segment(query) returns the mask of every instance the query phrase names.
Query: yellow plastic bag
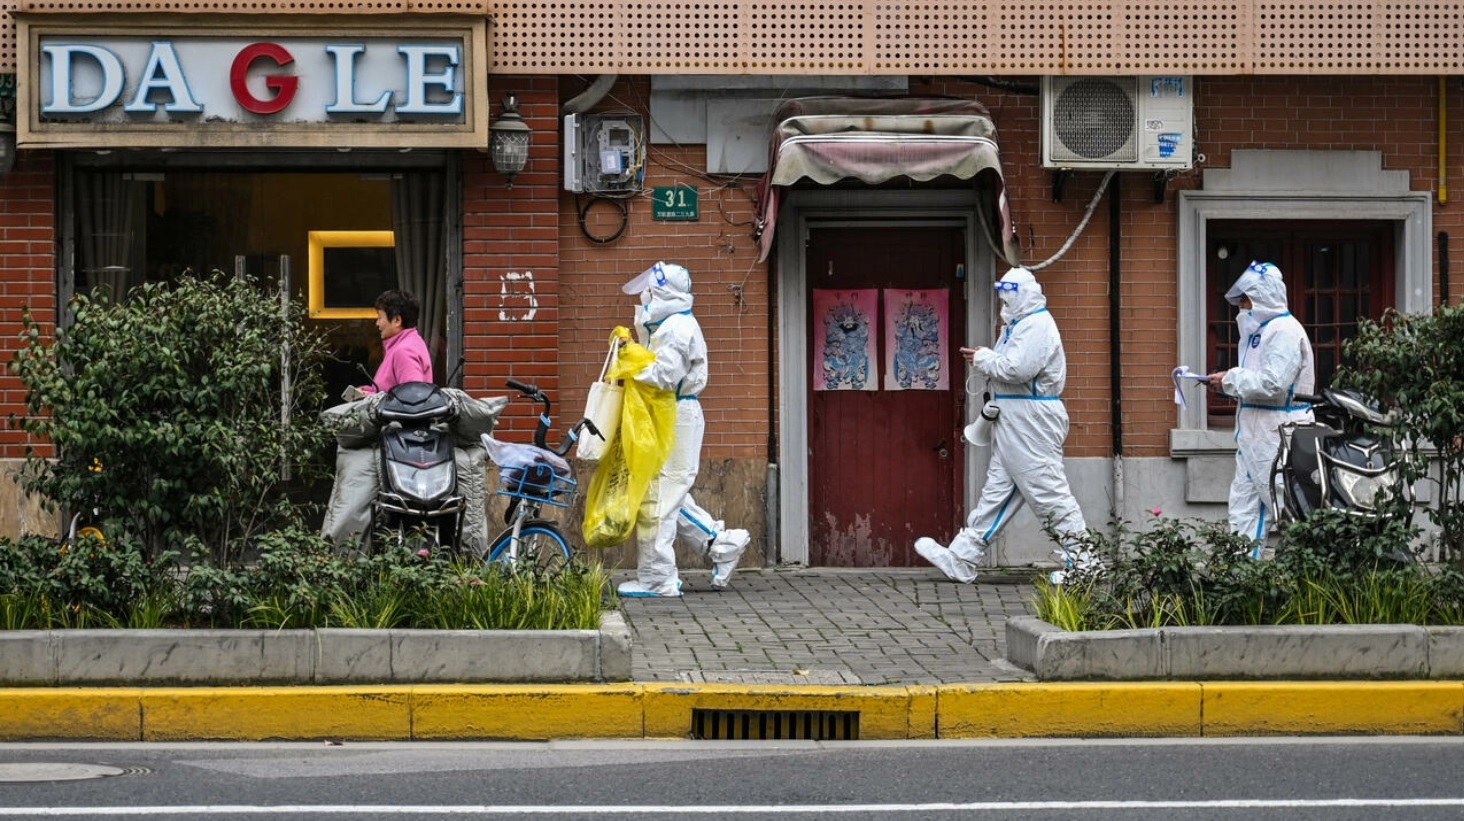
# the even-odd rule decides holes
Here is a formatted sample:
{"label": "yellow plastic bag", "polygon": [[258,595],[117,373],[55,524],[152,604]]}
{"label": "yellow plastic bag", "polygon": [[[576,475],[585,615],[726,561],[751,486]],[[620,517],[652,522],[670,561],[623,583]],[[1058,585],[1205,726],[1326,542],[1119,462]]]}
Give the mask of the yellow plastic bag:
{"label": "yellow plastic bag", "polygon": [[[609,381],[623,380],[624,392],[619,432],[598,464],[588,489],[583,532],[586,543],[593,548],[611,547],[624,542],[634,531],[638,510],[651,480],[658,474],[668,456],[674,440],[676,401],[673,391],[658,389],[635,380],[633,376],[654,361],[654,355],[645,347],[633,341],[621,347],[607,375]],[[630,332],[618,327],[615,333],[628,337]]]}

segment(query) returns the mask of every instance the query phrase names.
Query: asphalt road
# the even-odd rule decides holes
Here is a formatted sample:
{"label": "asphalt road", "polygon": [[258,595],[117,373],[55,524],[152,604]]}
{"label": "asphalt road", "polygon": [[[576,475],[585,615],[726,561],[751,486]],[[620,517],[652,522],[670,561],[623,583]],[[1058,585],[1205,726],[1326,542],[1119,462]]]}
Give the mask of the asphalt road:
{"label": "asphalt road", "polygon": [[278,819],[336,817],[356,819],[449,818],[460,817],[578,819],[605,817],[727,819],[1094,819],[1227,819],[1358,819],[1457,819],[1464,815],[1464,738],[857,742],[573,742],[485,744],[33,744],[0,745],[0,817]]}

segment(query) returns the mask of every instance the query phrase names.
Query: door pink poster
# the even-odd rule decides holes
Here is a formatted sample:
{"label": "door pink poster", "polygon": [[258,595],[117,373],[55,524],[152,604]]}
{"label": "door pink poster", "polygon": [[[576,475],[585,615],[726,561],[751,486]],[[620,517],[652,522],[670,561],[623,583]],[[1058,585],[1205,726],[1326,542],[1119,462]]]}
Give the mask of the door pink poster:
{"label": "door pink poster", "polygon": [[885,390],[949,390],[949,377],[946,354],[948,347],[948,289],[910,290],[887,289],[883,293],[886,314],[885,329],[886,364],[884,382]]}
{"label": "door pink poster", "polygon": [[874,289],[813,289],[813,352],[812,371],[813,389],[817,391],[838,390],[877,390],[877,371],[876,336],[872,331],[877,319],[878,291]]}

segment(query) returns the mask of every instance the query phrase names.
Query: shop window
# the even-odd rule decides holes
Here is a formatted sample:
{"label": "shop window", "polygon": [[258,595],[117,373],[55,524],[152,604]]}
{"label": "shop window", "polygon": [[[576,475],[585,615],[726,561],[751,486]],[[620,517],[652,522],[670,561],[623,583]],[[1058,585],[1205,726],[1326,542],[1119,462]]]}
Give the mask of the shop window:
{"label": "shop window", "polygon": [[372,305],[379,292],[397,286],[413,291],[423,303],[418,326],[434,355],[434,369],[440,381],[447,375],[445,230],[448,207],[444,172],[436,169],[389,174],[354,171],[289,171],[80,168],[76,169],[72,208],[77,253],[73,287],[79,294],[101,287],[119,299],[139,283],[171,280],[186,271],[237,271],[240,260],[248,274],[272,282],[287,278],[291,297],[313,308],[312,316],[330,340],[336,356],[327,373],[327,396],[336,397],[348,385],[364,382],[360,367],[373,368],[382,353]]}

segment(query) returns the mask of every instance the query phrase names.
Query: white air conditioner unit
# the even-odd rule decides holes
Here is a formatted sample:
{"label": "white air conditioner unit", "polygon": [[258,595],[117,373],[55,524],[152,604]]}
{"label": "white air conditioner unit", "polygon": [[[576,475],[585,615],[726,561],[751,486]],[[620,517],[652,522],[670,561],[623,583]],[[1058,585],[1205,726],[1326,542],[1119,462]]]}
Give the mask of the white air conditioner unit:
{"label": "white air conditioner unit", "polygon": [[1042,166],[1051,169],[1144,170],[1191,169],[1195,154],[1193,134],[1193,79],[1186,76],[1094,77],[1050,76],[1042,78]]}

